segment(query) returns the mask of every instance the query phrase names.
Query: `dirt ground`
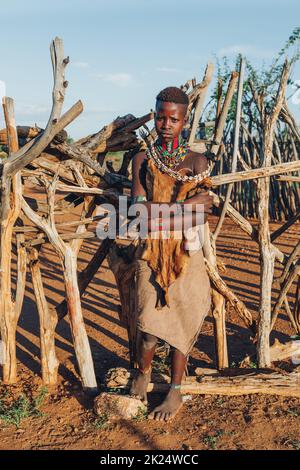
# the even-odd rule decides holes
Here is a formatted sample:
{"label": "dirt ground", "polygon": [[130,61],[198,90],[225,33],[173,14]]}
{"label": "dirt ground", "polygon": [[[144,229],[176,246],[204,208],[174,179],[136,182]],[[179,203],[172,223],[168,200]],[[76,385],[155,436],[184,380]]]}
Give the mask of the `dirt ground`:
{"label": "dirt ground", "polygon": [[[68,320],[64,319],[58,325],[56,338],[57,354],[60,362],[58,387],[54,389],[44,389],[41,382],[39,352],[39,328],[30,276],[28,275],[26,296],[17,334],[18,350],[18,383],[12,386],[0,385],[0,416],[7,416],[0,423],[0,449],[142,449],[146,450],[179,449],[273,449],[300,450],[300,399],[253,395],[237,397],[211,396],[191,396],[174,420],[169,424],[146,420],[145,415],[136,420],[113,422],[95,416],[92,409],[93,400],[86,397],[82,391],[76,364]],[[117,308],[119,302],[118,293],[113,276],[105,262],[84,295],[82,302],[86,327],[92,350],[98,383],[102,383],[106,371],[114,366],[129,368],[126,332],[119,322]],[[218,241],[218,255],[226,266],[225,280],[246,304],[255,317],[259,301],[259,262],[257,246],[229,220],[226,220]],[[227,317],[228,344],[230,365],[235,366],[247,353],[252,351],[251,334],[231,308]],[[50,306],[56,305],[64,296],[60,265],[49,246],[45,244],[41,253],[43,273],[47,296]],[[190,372],[196,367],[215,367],[212,317],[208,315],[198,341],[190,357]],[[282,251],[289,252],[299,239],[300,227],[298,223],[275,243]],[[272,338],[286,341],[293,332],[283,311],[279,316]],[[97,246],[97,241],[86,241],[79,257],[79,269],[83,268]],[[162,400],[162,396],[150,396],[150,408]],[[282,362],[273,367],[289,370],[296,366]],[[278,286],[274,284],[273,301],[278,292]],[[211,225],[215,224],[215,218],[211,217]],[[271,228],[276,229],[279,224],[273,224]],[[11,411],[7,413],[7,406],[11,406]],[[276,276],[280,272],[277,265]]]}

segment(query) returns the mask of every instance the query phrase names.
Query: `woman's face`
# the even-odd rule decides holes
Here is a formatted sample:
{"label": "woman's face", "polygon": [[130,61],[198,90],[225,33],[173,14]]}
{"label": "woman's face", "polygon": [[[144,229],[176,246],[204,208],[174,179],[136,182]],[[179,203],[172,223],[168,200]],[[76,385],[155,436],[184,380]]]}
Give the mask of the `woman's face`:
{"label": "woman's face", "polygon": [[159,137],[166,143],[172,141],[177,137],[178,137],[185,123],[185,118],[187,110],[187,105],[170,102],[157,101],[156,106],[155,121],[155,125],[156,131]]}

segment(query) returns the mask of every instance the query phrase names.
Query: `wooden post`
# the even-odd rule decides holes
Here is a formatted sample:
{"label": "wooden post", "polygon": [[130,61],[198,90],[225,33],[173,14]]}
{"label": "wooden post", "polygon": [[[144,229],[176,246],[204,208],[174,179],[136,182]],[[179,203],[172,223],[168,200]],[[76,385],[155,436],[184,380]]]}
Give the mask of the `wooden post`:
{"label": "wooden post", "polygon": [[215,131],[214,140],[215,143],[212,145],[211,152],[215,155],[217,155],[219,149],[223,134],[229,109],[234,93],[238,78],[238,72],[232,72],[231,77],[226,94],[220,115],[219,116],[217,126]]}
{"label": "wooden post", "polygon": [[205,72],[203,80],[201,84],[201,92],[198,97],[196,102],[191,130],[189,140],[189,145],[193,144],[198,126],[206,95],[210,82],[211,82],[214,68],[214,66],[212,63],[208,63]]}
{"label": "wooden post", "polygon": [[[218,361],[218,369],[228,367],[228,357],[227,348],[226,327],[225,319],[226,311],[226,306],[224,297],[219,293],[213,290],[213,316],[215,324],[215,334],[216,346]],[[244,63],[242,58],[240,68],[238,86],[238,95],[236,113],[235,135],[232,166],[231,173],[236,172],[239,136],[240,121],[242,97],[243,83]],[[212,249],[215,255],[214,264],[216,268],[216,241],[224,221],[233,186],[233,183],[228,185],[225,201],[220,217],[218,221],[217,226],[211,238],[212,245]]]}
{"label": "wooden post", "polygon": [[71,329],[76,355],[83,383],[84,389],[92,393],[97,391],[97,385],[91,352],[87,334],[85,329],[82,312],[77,276],[77,257],[70,246],[66,245],[63,262],[63,270],[68,311],[70,319]]}
{"label": "wooden post", "polygon": [[59,363],[56,356],[55,347],[55,330],[57,323],[57,316],[55,312],[49,308],[44,291],[42,277],[39,264],[38,253],[38,249],[32,247],[29,252],[29,264],[31,272],[33,288],[34,292],[39,316],[40,326],[40,337],[41,359],[42,377],[44,385],[55,385],[57,382],[57,372]]}
{"label": "wooden post", "polygon": [[[212,313],[214,321],[214,333],[215,341],[216,361],[218,369],[223,369],[228,367],[228,357],[226,333],[225,316],[225,299],[216,289],[212,289]],[[213,251],[210,236],[210,231],[208,222],[206,222],[204,229],[204,233],[203,250],[204,256],[209,263],[216,269],[217,269],[216,255]]]}
{"label": "wooden post", "polygon": [[[238,84],[238,86],[236,112],[235,124],[234,139],[233,153],[231,169],[231,173],[236,173],[238,156],[239,146],[240,122],[241,117],[242,97],[243,90],[244,70],[245,64],[243,59],[241,59],[240,66]],[[233,187],[233,183],[228,183],[227,190],[225,200],[220,217],[218,221],[217,226],[213,234],[212,239],[215,246],[217,238],[219,234],[225,218]]]}
{"label": "wooden post", "polygon": [[71,246],[63,241],[56,228],[54,215],[55,197],[55,193],[57,181],[57,174],[50,185],[45,181],[47,193],[49,212],[47,219],[43,218],[32,210],[26,201],[22,197],[22,209],[27,217],[47,235],[61,262],[63,271],[65,285],[66,299],[75,351],[83,384],[84,389],[93,393],[97,390],[97,385],[91,352],[88,339],[83,320],[77,276],[77,257]]}
{"label": "wooden post", "polygon": [[[23,249],[18,250],[17,254],[18,258],[18,266],[19,270],[17,279],[16,300],[12,300],[11,283],[12,274],[11,269],[12,241],[13,228],[21,209],[20,205],[22,193],[22,185],[20,172],[16,173],[12,178],[6,173],[6,166],[4,163],[1,180],[1,197],[0,228],[1,232],[0,241],[0,300],[1,336],[3,344],[4,361],[3,368],[3,381],[7,383],[14,383],[17,379],[16,348],[16,330],[19,317],[24,296],[26,269],[26,254]],[[18,151],[18,141],[14,115],[14,105],[12,99],[6,97],[2,99],[10,153]]]}
{"label": "wooden post", "polygon": [[[258,231],[260,255],[261,266],[260,277],[260,296],[259,319],[257,349],[258,363],[260,367],[267,367],[271,364],[269,339],[271,323],[271,305],[272,285],[274,270],[275,253],[271,241],[269,226],[269,177],[258,180],[257,187],[258,207]],[[263,132],[263,147],[262,152],[263,160],[262,167],[270,166],[273,147],[274,131],[274,127],[283,103],[289,69],[287,61],[284,66],[275,104],[273,109],[270,115],[265,115],[262,112]]]}
{"label": "wooden post", "polygon": [[[89,262],[85,268],[78,275],[78,280],[80,293],[81,297],[99,269],[107,255],[111,246],[112,246],[113,240],[107,238],[100,243],[98,248]],[[56,308],[57,313],[59,321],[64,318],[67,313],[68,313],[66,300],[63,300]]]}

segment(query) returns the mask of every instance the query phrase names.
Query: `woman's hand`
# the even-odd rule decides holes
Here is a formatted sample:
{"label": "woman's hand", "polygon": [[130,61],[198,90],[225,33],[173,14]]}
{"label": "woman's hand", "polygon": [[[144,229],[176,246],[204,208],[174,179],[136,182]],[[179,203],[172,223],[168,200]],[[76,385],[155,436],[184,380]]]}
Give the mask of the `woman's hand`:
{"label": "woman's hand", "polygon": [[204,191],[204,192],[199,193],[192,197],[186,200],[184,204],[186,212],[187,211],[194,212],[198,212],[196,209],[195,205],[198,204],[203,204],[204,206],[204,213],[207,214],[211,214],[212,212],[213,200],[213,196],[210,196],[208,191]]}

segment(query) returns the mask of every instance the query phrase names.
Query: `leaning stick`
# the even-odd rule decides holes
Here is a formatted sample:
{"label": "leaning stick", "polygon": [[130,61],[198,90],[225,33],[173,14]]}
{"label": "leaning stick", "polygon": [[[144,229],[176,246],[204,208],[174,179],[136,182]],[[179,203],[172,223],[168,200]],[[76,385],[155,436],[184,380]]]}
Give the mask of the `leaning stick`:
{"label": "leaning stick", "polygon": [[279,175],[277,179],[278,181],[295,182],[300,182],[300,177],[298,176],[287,176],[281,175],[280,176]]}
{"label": "leaning stick", "polygon": [[[80,295],[81,297],[90,283],[102,264],[108,253],[110,248],[113,244],[113,240],[105,239],[99,246],[91,259],[85,268],[78,275],[78,282]],[[64,318],[67,313],[67,303],[64,299],[56,308],[57,313],[59,321]]]}
{"label": "leaning stick", "polygon": [[[232,371],[219,373],[214,370],[204,369],[200,369],[201,375],[194,376],[190,376],[182,382],[181,391],[184,394],[217,395],[232,396],[239,396],[252,394],[275,395],[300,398],[300,390],[299,386],[300,380],[300,376],[299,372],[295,372],[288,375],[275,372],[263,372],[244,369],[243,374],[240,369]],[[132,380],[135,375],[133,370],[126,371],[120,368],[120,372],[116,369],[112,370],[114,376],[106,382],[105,386],[109,388],[129,389]],[[169,390],[170,386],[170,378],[164,374],[154,374],[153,375],[154,382],[148,384],[147,392],[165,392]]]}
{"label": "leaning stick", "polygon": [[[235,174],[237,167],[237,163],[239,142],[240,126],[242,99],[244,72],[245,63],[242,57],[240,64],[238,87],[237,99],[236,112],[235,122],[234,141],[232,163],[231,172]],[[222,227],[230,200],[231,195],[233,187],[233,183],[229,183],[227,187],[226,195],[221,214],[218,221],[216,228],[212,236],[214,243],[215,243]]]}
{"label": "leaning stick", "polygon": [[300,263],[298,260],[297,264],[292,267],[289,272],[286,278],[284,283],[281,286],[281,288],[279,296],[273,309],[272,316],[271,326],[271,330],[273,329],[274,325],[283,302],[284,301],[289,290],[294,281],[300,274]]}
{"label": "leaning stick", "polygon": [[194,141],[199,122],[205,99],[208,88],[212,78],[214,67],[213,63],[208,63],[205,71],[203,80],[201,84],[201,90],[196,103],[190,135],[189,140],[189,145],[191,145]]}
{"label": "leaning stick", "polygon": [[238,299],[238,297],[231,291],[215,269],[205,257],[205,262],[208,274],[214,286],[230,303],[236,310],[241,318],[245,323],[249,327],[253,329],[255,326],[255,322],[254,322],[251,314],[242,301]]}
{"label": "leaning stick", "polygon": [[[225,305],[225,299],[218,289],[213,288],[212,289],[212,312],[214,323],[214,327],[215,347],[217,368],[220,370],[228,367],[228,355],[226,331],[225,314],[226,314]],[[212,266],[215,271],[217,277],[217,264],[216,255],[210,239],[210,231],[208,222],[206,222],[204,226],[203,254],[208,263]]]}
{"label": "leaning stick", "polygon": [[[13,300],[11,288],[12,278],[11,260],[13,227],[19,216],[21,209],[22,185],[20,172],[11,177],[6,171],[6,162],[3,166],[3,172],[1,176],[1,196],[0,219],[0,319],[1,337],[3,344],[3,354],[4,358],[3,369],[3,380],[7,383],[15,383],[17,379],[16,344],[16,330],[25,292],[26,260],[26,254],[17,241],[17,246],[20,248],[17,253],[18,259],[18,266],[21,270],[18,274],[18,281],[16,293],[16,300]],[[10,154],[18,150],[18,141],[14,113],[14,103],[11,98],[3,97],[3,106]]]}
{"label": "leaning stick", "polygon": [[[271,300],[272,286],[274,271],[275,253],[271,242],[269,224],[269,202],[270,192],[269,177],[258,181],[257,190],[258,202],[257,206],[258,216],[259,247],[261,264],[260,277],[260,294],[259,321],[257,343],[257,351],[258,363],[260,367],[267,367],[271,364],[270,353],[270,342],[269,337],[271,329]],[[264,117],[264,110],[261,114],[263,126],[263,151],[264,159],[262,165],[264,169],[271,164],[274,138],[274,129],[279,113],[282,108],[289,70],[289,63],[286,61],[283,68],[280,82],[274,106],[270,114]]]}
{"label": "leaning stick", "polygon": [[300,170],[300,160],[265,167],[251,170],[234,173],[230,173],[217,176],[212,176],[211,178],[213,186],[219,186],[225,184],[234,183],[234,182],[250,180],[264,178],[277,175],[284,173]]}
{"label": "leaning stick", "polygon": [[55,385],[57,382],[57,374],[59,362],[58,361],[55,350],[55,330],[57,323],[57,314],[51,310],[48,305],[44,290],[38,255],[39,251],[35,248],[31,248],[29,252],[29,264],[31,273],[33,289],[34,291],[39,318],[40,329],[41,359],[42,377],[44,385]]}
{"label": "leaning stick", "polygon": [[89,343],[83,319],[77,275],[77,258],[76,254],[68,244],[63,241],[56,228],[54,214],[55,188],[57,181],[57,175],[49,186],[46,180],[46,184],[49,212],[47,219],[43,218],[32,210],[22,197],[22,209],[25,215],[46,234],[54,249],[59,257],[62,266],[64,278],[67,303],[75,352],[81,375],[84,388],[88,390],[93,391],[97,389],[97,385],[92,357]]}
{"label": "leaning stick", "polygon": [[297,214],[290,219],[278,229],[271,234],[271,241],[273,242],[289,228],[296,222],[300,219],[300,210]]}
{"label": "leaning stick", "polygon": [[[258,232],[256,228],[251,225],[249,221],[242,216],[234,207],[229,204],[227,209],[227,213],[231,220],[237,224],[243,231],[249,235],[252,240],[258,243]],[[276,259],[283,265],[287,260],[287,256],[282,252],[274,245],[272,245],[273,247]],[[223,196],[219,197],[216,193],[210,192],[214,196],[213,204],[218,207],[223,203]]]}

